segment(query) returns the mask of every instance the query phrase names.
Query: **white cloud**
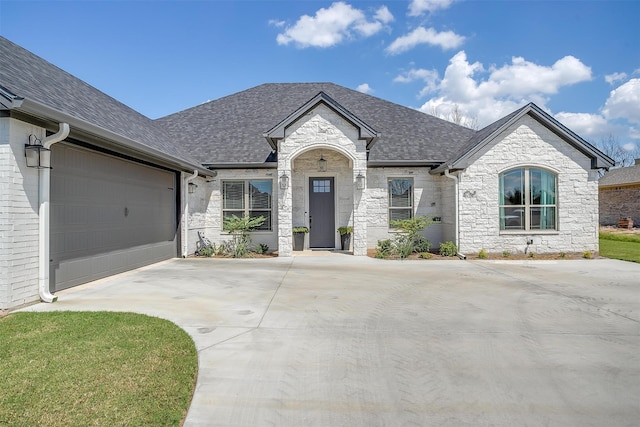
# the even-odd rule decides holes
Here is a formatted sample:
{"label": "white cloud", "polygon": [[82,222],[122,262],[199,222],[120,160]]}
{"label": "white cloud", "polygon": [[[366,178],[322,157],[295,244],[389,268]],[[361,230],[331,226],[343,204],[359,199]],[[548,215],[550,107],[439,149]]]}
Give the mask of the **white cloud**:
{"label": "white cloud", "polygon": [[575,57],[565,56],[550,66],[539,65],[528,61],[521,57],[513,57],[511,63],[499,67],[492,65],[487,69],[479,62],[469,63],[465,51],[460,51],[451,58],[443,77],[434,90],[437,96],[427,101],[420,109],[427,113],[444,110],[444,113],[455,107],[470,120],[475,119],[481,128],[529,102],[534,102],[544,109],[549,95],[554,94],[562,87],[591,79],[591,70]]}
{"label": "white cloud", "polygon": [[603,115],[608,119],[624,119],[636,124],[640,125],[640,78],[632,79],[611,91],[609,96],[602,110]]}
{"label": "white cloud", "polygon": [[394,21],[394,17],[386,6],[381,6],[376,12],[374,16],[376,20],[385,24],[387,24],[393,21]]}
{"label": "white cloud", "polygon": [[393,16],[385,6],[378,9],[373,20],[368,20],[363,12],[343,2],[335,2],[328,7],[319,9],[314,16],[302,15],[293,26],[287,27],[283,33],[278,34],[276,39],[278,44],[283,45],[294,43],[300,48],[313,47],[327,48],[340,43],[346,39],[354,38],[354,34],[369,38],[383,29],[385,24],[393,20]]}
{"label": "white cloud", "polygon": [[612,85],[622,80],[626,79],[627,75],[627,74],[623,72],[621,73],[616,72],[608,75],[605,75],[605,80],[608,84]]}
{"label": "white cloud", "polygon": [[418,69],[411,69],[395,77],[393,81],[400,83],[410,83],[416,81],[421,81],[425,83],[425,85],[421,90],[418,97],[422,97],[437,90],[439,75],[436,70]]}
{"label": "white cloud", "polygon": [[561,112],[554,115],[555,118],[573,131],[585,138],[594,139],[602,138],[608,135],[613,135],[615,131],[614,127],[607,122],[606,118],[599,114],[583,113]]}
{"label": "white cloud", "polygon": [[426,44],[440,47],[444,50],[457,48],[464,42],[465,37],[457,34],[451,31],[438,32],[432,28],[425,29],[424,27],[419,27],[408,34],[400,37],[393,41],[386,49],[387,53],[397,54],[411,49],[421,44]]}
{"label": "white cloud", "polygon": [[628,151],[632,151],[636,149],[637,147],[637,145],[633,143],[627,143],[623,145],[622,146],[623,150]]}
{"label": "white cloud", "polygon": [[287,23],[285,21],[281,21],[273,19],[272,19],[268,21],[268,24],[275,27],[285,27],[283,26]]}
{"label": "white cloud", "polygon": [[359,85],[358,85],[356,89],[359,92],[367,94],[374,92],[372,88],[367,84],[369,83],[364,83]]}
{"label": "white cloud", "polygon": [[412,0],[409,6],[409,16],[419,16],[427,12],[433,12],[440,9],[445,9],[451,6],[454,0]]}

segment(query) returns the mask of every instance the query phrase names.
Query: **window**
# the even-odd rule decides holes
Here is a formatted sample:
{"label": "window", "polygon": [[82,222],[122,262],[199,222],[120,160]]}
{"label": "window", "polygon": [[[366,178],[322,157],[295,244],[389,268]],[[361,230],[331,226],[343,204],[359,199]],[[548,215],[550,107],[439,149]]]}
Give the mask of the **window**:
{"label": "window", "polygon": [[408,219],[413,217],[413,178],[392,178],[388,180],[389,221]]}
{"label": "window", "polygon": [[240,217],[246,216],[253,217],[257,217],[261,216],[265,217],[265,221],[257,230],[269,231],[272,230],[272,180],[234,180],[232,181],[223,181],[223,218],[231,217],[233,215]]}
{"label": "window", "polygon": [[555,174],[543,169],[533,168],[518,168],[500,174],[500,230],[553,230],[557,229],[556,221],[557,209],[556,184],[557,180]]}

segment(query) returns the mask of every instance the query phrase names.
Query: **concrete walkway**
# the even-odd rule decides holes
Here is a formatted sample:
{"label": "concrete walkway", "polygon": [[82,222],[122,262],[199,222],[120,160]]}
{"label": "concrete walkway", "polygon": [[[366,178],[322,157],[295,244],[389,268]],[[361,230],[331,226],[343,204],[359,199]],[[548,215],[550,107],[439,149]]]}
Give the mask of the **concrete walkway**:
{"label": "concrete walkway", "polygon": [[193,337],[199,353],[198,382],[186,426],[465,426],[492,425],[611,426],[638,425],[640,410],[640,265],[611,260],[542,261],[387,261],[336,254],[332,256],[236,260],[204,259],[173,260],[59,293],[58,303],[34,305],[27,310],[106,310],[133,311],[166,318],[181,326]]}

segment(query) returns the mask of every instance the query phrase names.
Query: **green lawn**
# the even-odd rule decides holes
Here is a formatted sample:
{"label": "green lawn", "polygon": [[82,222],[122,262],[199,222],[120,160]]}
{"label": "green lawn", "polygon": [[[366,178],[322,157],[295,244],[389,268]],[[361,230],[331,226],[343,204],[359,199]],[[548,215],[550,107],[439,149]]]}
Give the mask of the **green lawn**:
{"label": "green lawn", "polygon": [[50,313],[14,313],[0,320],[0,425],[23,426],[68,426],[75,425],[130,426],[178,426],[184,421],[193,392],[197,373],[197,353],[192,339],[173,323],[162,319],[131,313],[93,312],[54,312]]}
{"label": "green lawn", "polygon": [[640,263],[640,235],[626,234],[600,233],[599,246],[600,244],[600,255],[605,257]]}

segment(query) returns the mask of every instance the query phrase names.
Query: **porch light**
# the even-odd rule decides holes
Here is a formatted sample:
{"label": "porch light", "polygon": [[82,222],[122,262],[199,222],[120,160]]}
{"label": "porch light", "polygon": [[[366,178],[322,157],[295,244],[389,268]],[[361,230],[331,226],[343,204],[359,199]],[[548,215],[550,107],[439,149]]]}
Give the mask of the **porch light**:
{"label": "porch light", "polygon": [[321,158],[317,161],[318,172],[326,172],[327,168],[327,160],[324,159],[321,151]]}
{"label": "porch light", "polygon": [[32,133],[29,137],[29,143],[25,145],[25,155],[27,167],[42,169],[46,168],[51,169],[51,150],[44,147],[40,139],[35,136]]}
{"label": "porch light", "polygon": [[365,176],[362,175],[362,173],[359,173],[356,177],[356,188],[360,190],[366,189],[365,188]]}
{"label": "porch light", "polygon": [[195,183],[189,182],[188,185],[188,193],[193,194],[191,193],[195,193],[196,188],[198,187]]}
{"label": "porch light", "polygon": [[279,181],[279,185],[280,189],[284,190],[288,188],[289,184],[289,177],[284,173],[280,176]]}

